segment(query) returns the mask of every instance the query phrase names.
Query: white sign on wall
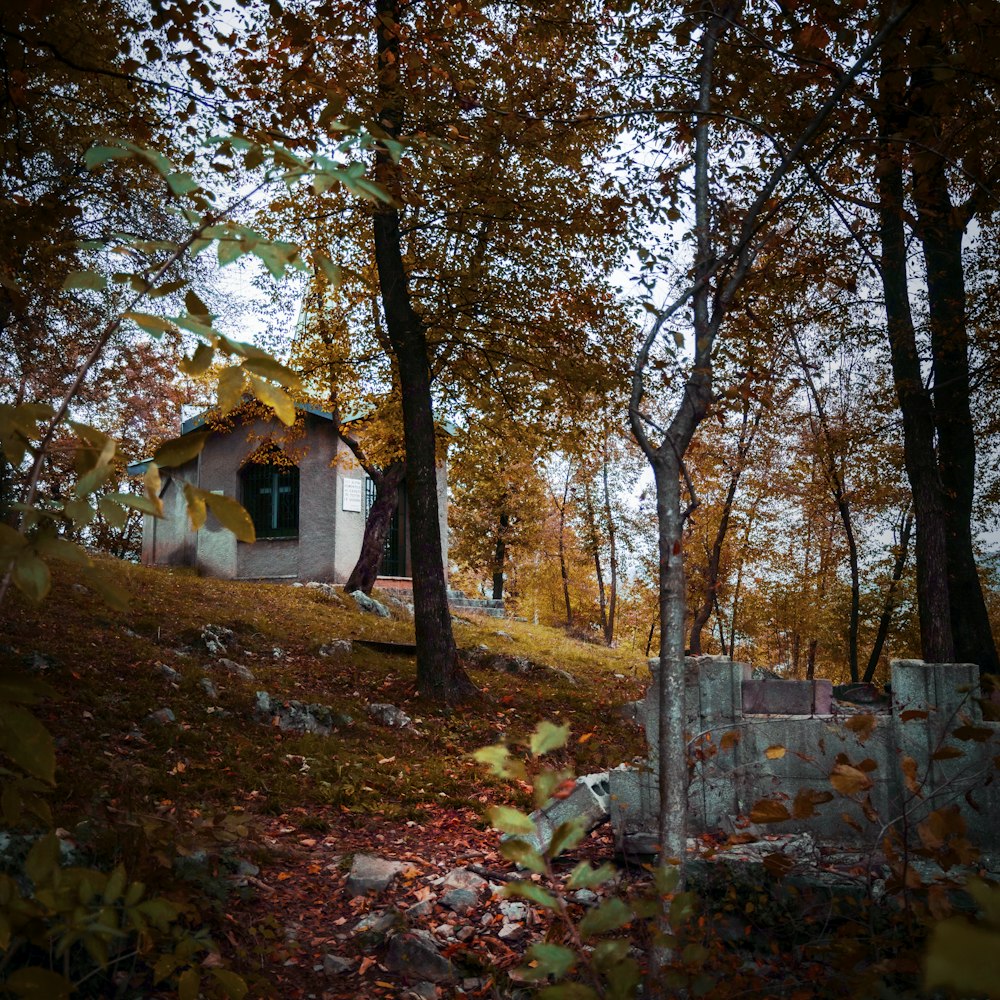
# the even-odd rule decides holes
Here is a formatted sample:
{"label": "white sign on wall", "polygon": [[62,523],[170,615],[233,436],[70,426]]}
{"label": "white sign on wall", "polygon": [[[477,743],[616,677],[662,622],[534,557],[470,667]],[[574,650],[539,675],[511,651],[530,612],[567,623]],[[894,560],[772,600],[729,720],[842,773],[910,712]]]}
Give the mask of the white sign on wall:
{"label": "white sign on wall", "polygon": [[361,512],[363,508],[363,480],[359,479],[348,479],[346,478],[342,480],[342,510],[352,512]]}

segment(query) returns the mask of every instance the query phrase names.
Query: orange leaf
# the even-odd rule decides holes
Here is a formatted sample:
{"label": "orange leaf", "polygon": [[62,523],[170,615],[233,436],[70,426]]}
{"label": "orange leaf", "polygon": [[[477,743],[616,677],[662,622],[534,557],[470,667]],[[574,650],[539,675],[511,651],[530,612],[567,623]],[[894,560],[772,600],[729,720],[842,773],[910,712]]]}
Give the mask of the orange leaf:
{"label": "orange leaf", "polygon": [[375,964],[375,958],[371,956],[365,956],[362,960],[358,971],[360,975],[364,975],[371,966]]}
{"label": "orange leaf", "polygon": [[917,778],[917,763],[914,758],[908,756],[904,756],[901,763],[904,779],[908,790],[915,795],[920,795],[920,787]]}
{"label": "orange leaf", "polygon": [[286,872],[282,872],[277,875],[277,879],[280,881],[284,881],[293,877],[291,873]]}
{"label": "orange leaf", "polygon": [[750,819],[753,823],[762,824],[781,822],[792,818],[787,808],[781,801],[766,799],[757,802],[752,808],[750,814]]}
{"label": "orange leaf", "polygon": [[872,780],[862,771],[848,764],[839,763],[834,766],[830,776],[830,781],[836,790],[843,795],[851,795],[870,789],[873,784]]}
{"label": "orange leaf", "polygon": [[864,714],[851,717],[845,722],[845,726],[857,735],[860,742],[864,743],[872,734],[876,726],[876,717],[872,714]]}
{"label": "orange leaf", "polygon": [[580,744],[584,743],[591,739],[596,733],[590,732],[586,732],[579,737],[578,742]]}
{"label": "orange leaf", "polygon": [[734,749],[738,744],[740,740],[740,734],[738,730],[730,730],[723,734],[720,743],[721,750],[727,750]]}

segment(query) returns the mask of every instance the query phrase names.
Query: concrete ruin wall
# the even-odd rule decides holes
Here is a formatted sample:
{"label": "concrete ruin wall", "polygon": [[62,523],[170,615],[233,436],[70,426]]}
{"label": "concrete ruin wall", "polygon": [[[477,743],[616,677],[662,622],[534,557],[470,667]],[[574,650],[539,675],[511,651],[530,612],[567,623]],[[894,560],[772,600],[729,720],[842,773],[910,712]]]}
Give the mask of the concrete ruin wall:
{"label": "concrete ruin wall", "polygon": [[[867,847],[879,844],[889,823],[911,832],[929,811],[956,802],[966,819],[969,839],[984,852],[1000,852],[1000,724],[982,720],[977,665],[928,663],[900,659],[891,663],[891,703],[868,709],[835,701],[830,681],[753,680],[748,665],[720,657],[688,657],[685,668],[689,753],[695,761],[689,793],[689,831],[734,830],[761,799],[779,799],[791,813],[795,797],[803,788],[835,794],[808,819],[786,821],[763,828],[776,833],[807,831],[834,842]],[[651,752],[646,766],[612,770],[609,783],[612,821],[620,846],[646,841],[657,832],[658,660],[649,660],[653,679],[639,713]],[[838,762],[860,767],[872,781],[869,808],[864,807],[865,793],[848,797],[835,792],[829,777]],[[903,771],[904,757],[915,761],[918,793],[911,791]],[[868,713],[871,721],[848,723]]]}

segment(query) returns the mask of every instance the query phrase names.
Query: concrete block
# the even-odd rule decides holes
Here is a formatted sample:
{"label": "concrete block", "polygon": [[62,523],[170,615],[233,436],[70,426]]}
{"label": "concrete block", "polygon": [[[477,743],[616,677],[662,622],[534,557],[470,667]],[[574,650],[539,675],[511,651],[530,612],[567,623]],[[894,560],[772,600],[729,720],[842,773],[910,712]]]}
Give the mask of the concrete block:
{"label": "concrete block", "polygon": [[544,806],[530,814],[538,832],[533,836],[521,836],[517,839],[528,841],[536,851],[544,851],[549,845],[556,829],[568,821],[575,820],[588,832],[607,820],[609,816],[610,800],[609,775],[607,771],[579,777],[572,792],[564,798],[552,798]]}
{"label": "concrete block", "polygon": [[833,694],[831,680],[806,681],[802,680],[744,680],[742,684],[742,710],[744,714],[763,715],[831,715]]}

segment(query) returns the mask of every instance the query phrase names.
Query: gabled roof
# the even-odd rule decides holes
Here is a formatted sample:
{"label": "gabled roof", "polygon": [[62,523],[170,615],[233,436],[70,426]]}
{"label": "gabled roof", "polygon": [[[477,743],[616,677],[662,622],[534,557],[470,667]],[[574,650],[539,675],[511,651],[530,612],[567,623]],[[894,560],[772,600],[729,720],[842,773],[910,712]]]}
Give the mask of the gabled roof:
{"label": "gabled roof", "polygon": [[[180,437],[199,429],[204,426],[209,416],[214,410],[211,408],[182,421]],[[333,413],[312,404],[296,402],[297,409],[327,420],[333,421]],[[129,476],[144,475],[152,461],[152,457],[130,464],[125,468]],[[449,437],[457,437],[457,427],[449,421],[443,421],[438,425]],[[344,417],[342,423],[347,424],[353,423],[364,418],[367,414],[363,412],[354,412]]]}

